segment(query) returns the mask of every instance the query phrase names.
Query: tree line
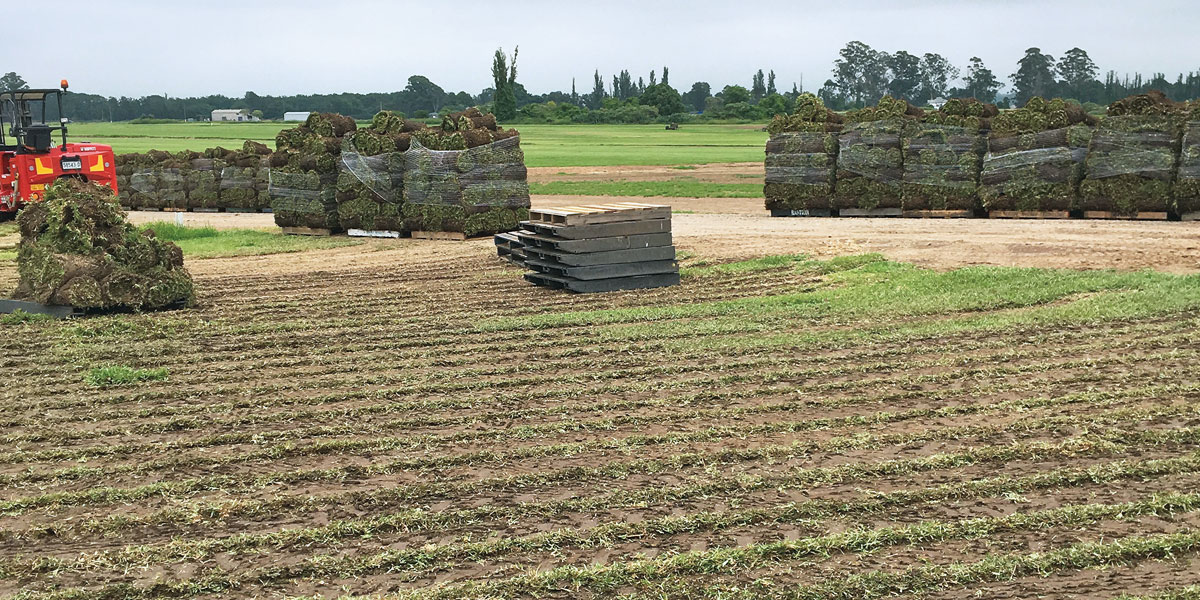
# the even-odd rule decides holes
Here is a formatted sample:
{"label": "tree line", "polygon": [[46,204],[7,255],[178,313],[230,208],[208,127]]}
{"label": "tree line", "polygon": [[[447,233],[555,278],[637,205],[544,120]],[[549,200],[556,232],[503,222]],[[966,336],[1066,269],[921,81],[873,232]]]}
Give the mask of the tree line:
{"label": "tree line", "polygon": [[[636,76],[626,69],[607,76],[595,70],[589,86],[580,91],[572,79],[571,90],[532,94],[517,80],[517,50],[509,57],[499,48],[492,60],[492,86],[475,93],[447,91],[422,74],[409,77],[404,88],[396,92],[269,96],[247,91],[241,98],[220,95],[180,98],[158,95],[138,97],[112,97],[76,92],[66,95],[63,108],[78,121],[124,121],[140,119],[205,120],[216,109],[241,108],[269,119],[279,119],[288,111],[336,112],[364,120],[385,108],[418,118],[477,105],[491,108],[503,122],[636,123],[706,119],[729,120],[760,120],[789,111],[804,88],[792,82],[789,89],[780,88],[774,70],[753,72],[748,85],[728,84],[717,90],[707,82],[697,80],[683,93],[671,85],[669,67],[651,70],[647,76]],[[971,97],[1005,106],[1022,106],[1031,96],[1061,97],[1103,105],[1129,95],[1157,88],[1176,101],[1200,98],[1200,72],[1182,73],[1170,81],[1165,74],[1121,76],[1110,70],[1101,78],[1099,69],[1084,49],[1072,48],[1057,58],[1037,48],[1028,48],[1006,80],[1012,85],[1007,92],[1001,78],[978,57],[971,57],[963,70],[938,53],[884,52],[854,40],[841,49],[829,76],[815,92],[829,107],[840,110],[873,104],[886,94],[923,106],[938,98]],[[26,82],[14,71],[0,77],[0,90],[27,88]]]}

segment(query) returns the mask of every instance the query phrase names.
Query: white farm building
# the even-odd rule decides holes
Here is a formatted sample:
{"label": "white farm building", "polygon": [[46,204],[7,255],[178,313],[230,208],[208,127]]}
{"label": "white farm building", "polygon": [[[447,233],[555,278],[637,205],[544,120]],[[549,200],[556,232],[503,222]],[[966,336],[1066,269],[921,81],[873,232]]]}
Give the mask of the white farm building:
{"label": "white farm building", "polygon": [[211,112],[211,121],[216,122],[250,122],[261,121],[258,117],[251,115],[249,111],[245,109],[218,109]]}
{"label": "white farm building", "polygon": [[290,111],[284,113],[284,121],[296,121],[301,122],[306,121],[310,114],[310,112],[306,111]]}

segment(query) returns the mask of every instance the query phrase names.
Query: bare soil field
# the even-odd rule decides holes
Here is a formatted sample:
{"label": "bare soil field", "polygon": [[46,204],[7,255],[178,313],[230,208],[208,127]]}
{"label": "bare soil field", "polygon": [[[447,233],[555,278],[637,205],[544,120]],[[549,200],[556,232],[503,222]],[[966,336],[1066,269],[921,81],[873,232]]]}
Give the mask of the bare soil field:
{"label": "bare soil field", "polygon": [[[679,215],[686,278],[678,288],[576,296],[533,287],[493,255],[487,242],[437,243],[403,240],[295,254],[188,261],[201,295],[196,309],[2,326],[0,357],[0,595],[39,598],[383,597],[388,598],[880,598],[892,596],[1110,598],[1120,593],[1153,594],[1200,584],[1200,394],[1195,279],[1143,273],[1098,274],[979,269],[937,273],[866,257],[729,262],[750,248],[717,233],[708,215]],[[88,369],[106,365],[169,369],[167,380],[99,387],[84,382]],[[818,221],[763,220],[759,226],[814,229],[790,243],[822,244]],[[871,240],[857,228],[933,227],[925,222],[846,222],[846,235]],[[0,263],[0,290],[15,281],[13,262]],[[1169,231],[1168,225],[1134,224],[1143,231]]]}

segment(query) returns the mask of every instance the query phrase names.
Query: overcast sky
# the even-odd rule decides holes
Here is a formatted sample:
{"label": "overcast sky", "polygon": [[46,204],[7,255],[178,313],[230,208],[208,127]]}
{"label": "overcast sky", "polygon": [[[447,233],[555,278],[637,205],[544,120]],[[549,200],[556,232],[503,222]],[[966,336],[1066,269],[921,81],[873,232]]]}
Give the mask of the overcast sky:
{"label": "overcast sky", "polygon": [[491,85],[490,62],[494,49],[520,47],[518,81],[535,93],[569,89],[573,76],[581,93],[590,90],[593,70],[598,68],[608,84],[612,74],[626,67],[635,77],[669,66],[671,84],[685,92],[697,79],[709,82],[716,91],[729,82],[748,86],[755,69],[775,69],[781,91],[802,80],[810,92],[828,78],[839,48],[856,39],[883,51],[940,52],[963,70],[971,56],[979,56],[1006,84],[1024,50],[1033,45],[1056,57],[1076,45],[1086,50],[1101,70],[1122,73],[1164,71],[1172,80],[1177,73],[1200,70],[1200,3],[1195,0],[1092,0],[1087,2],[1043,0],[799,1],[723,1],[657,2],[652,0],[392,2],[377,0],[226,0],[178,1],[107,0],[61,4],[55,16],[34,7],[38,21],[16,28],[1,14],[9,40],[0,56],[0,72],[17,71],[34,87],[49,87],[66,77],[74,90],[113,96],[225,94],[239,98],[247,89],[263,95],[401,90],[411,74],[423,74],[447,90],[475,93]]}

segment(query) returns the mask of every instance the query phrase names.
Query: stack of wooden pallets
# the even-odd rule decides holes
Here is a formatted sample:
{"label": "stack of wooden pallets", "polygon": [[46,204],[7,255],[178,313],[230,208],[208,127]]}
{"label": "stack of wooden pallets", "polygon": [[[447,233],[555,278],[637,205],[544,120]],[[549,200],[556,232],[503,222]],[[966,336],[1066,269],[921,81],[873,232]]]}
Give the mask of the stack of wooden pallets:
{"label": "stack of wooden pallets", "polygon": [[578,206],[530,210],[530,220],[522,223],[522,230],[514,233],[523,250],[525,266],[532,271],[524,277],[536,285],[585,293],[660,287],[677,285],[680,281],[671,232],[671,212],[669,206],[627,202],[609,204]]}

